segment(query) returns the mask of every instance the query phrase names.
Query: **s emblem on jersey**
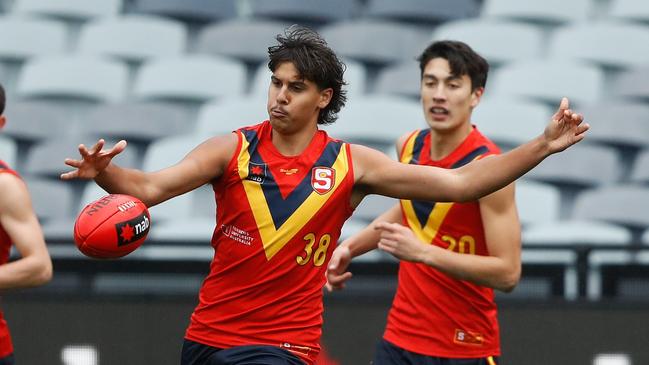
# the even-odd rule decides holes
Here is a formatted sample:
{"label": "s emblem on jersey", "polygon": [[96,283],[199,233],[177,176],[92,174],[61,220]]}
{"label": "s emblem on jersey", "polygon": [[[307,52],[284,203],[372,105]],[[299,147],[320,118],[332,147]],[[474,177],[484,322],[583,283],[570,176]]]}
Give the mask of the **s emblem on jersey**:
{"label": "s emblem on jersey", "polygon": [[262,164],[251,162],[249,162],[248,168],[249,173],[246,179],[252,181],[256,182],[260,184],[263,184],[267,175],[266,171],[267,171],[267,164]]}
{"label": "s emblem on jersey", "polygon": [[335,176],[335,171],[333,168],[325,167],[314,167],[312,170],[311,184],[313,188],[313,190],[319,194],[325,194],[331,190],[334,186]]}

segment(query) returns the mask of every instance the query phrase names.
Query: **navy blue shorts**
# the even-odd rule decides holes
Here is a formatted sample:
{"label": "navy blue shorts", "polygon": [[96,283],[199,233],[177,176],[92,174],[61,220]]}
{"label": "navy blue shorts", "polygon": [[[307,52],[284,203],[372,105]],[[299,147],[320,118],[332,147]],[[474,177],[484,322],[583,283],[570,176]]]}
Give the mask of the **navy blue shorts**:
{"label": "navy blue shorts", "polygon": [[294,355],[278,347],[258,345],[241,346],[225,349],[220,349],[209,346],[185,339],[182,350],[181,361],[181,365],[305,365],[305,363]]}
{"label": "navy blue shorts", "polygon": [[415,353],[405,350],[383,339],[378,343],[373,365],[495,365],[499,364],[498,358],[492,356],[485,358],[472,358],[466,359],[433,357]]}
{"label": "navy blue shorts", "polygon": [[15,363],[14,355],[12,354],[5,357],[1,358],[0,359],[0,365],[14,365]]}

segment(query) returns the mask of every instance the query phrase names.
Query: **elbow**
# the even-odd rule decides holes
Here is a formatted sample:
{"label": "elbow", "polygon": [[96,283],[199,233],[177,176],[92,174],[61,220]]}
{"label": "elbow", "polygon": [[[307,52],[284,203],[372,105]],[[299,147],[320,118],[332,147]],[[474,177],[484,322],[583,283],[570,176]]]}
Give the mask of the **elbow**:
{"label": "elbow", "polygon": [[52,280],[53,274],[53,269],[51,259],[50,261],[49,257],[38,264],[33,273],[32,278],[31,286],[40,286],[46,284]]}
{"label": "elbow", "polygon": [[520,281],[521,273],[521,269],[519,265],[516,269],[508,271],[501,279],[500,282],[496,288],[497,289],[503,292],[508,293],[512,292]]}

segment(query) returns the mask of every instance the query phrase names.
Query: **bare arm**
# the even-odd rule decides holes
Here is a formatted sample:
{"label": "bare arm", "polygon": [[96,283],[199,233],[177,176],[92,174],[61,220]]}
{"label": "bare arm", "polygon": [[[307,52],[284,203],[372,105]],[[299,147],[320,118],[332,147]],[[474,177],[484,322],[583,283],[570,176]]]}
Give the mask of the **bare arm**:
{"label": "bare arm", "polygon": [[81,160],[65,159],[66,164],[77,169],[61,175],[61,179],[92,178],[103,188],[110,193],[122,193],[134,196],[143,201],[149,207],[153,206],[173,197],[190,191],[216,178],[220,177],[236,149],[237,141],[236,135],[230,134],[225,136],[208,139],[190,152],[178,163],[170,167],[154,172],[144,172],[139,170],[122,168],[110,162],[114,156],[121,152],[126,146],[126,141],[121,141],[112,148],[107,150],[102,150],[104,143],[102,139],[89,150],[83,145],[79,146]]}
{"label": "bare arm", "polygon": [[568,109],[568,101],[564,98],[557,112],[543,134],[535,139],[505,154],[477,160],[460,168],[450,170],[426,166],[408,165],[393,161],[382,154],[365,147],[352,145],[357,183],[361,189],[367,193],[373,193],[404,199],[460,202],[473,201],[504,187],[530,170],[550,154],[561,151],[583,139],[589,126],[581,123],[584,118]]}
{"label": "bare arm", "polygon": [[459,280],[467,280],[479,285],[485,286],[507,292],[513,290],[520,278],[521,271],[520,250],[520,227],[514,197],[514,186],[511,185],[484,198],[480,202],[480,209],[485,231],[485,235],[489,256],[463,254],[447,250],[435,245],[424,244],[414,235],[410,229],[399,224],[391,223],[381,223],[376,226],[381,232],[381,239],[378,247],[402,260],[423,263]]}
{"label": "bare arm", "polygon": [[0,174],[0,223],[7,233],[13,244],[21,255],[19,259],[0,266],[0,289],[5,289],[37,286],[48,282],[52,276],[52,263],[45,244],[41,228],[33,210],[30,197],[26,187],[20,179],[10,174]]}

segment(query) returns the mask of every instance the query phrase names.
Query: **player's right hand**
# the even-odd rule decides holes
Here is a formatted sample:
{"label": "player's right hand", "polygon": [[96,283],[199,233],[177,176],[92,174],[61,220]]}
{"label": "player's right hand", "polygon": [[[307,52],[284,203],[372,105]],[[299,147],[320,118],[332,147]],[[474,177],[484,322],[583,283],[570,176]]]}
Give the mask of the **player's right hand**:
{"label": "player's right hand", "polygon": [[99,139],[95,145],[89,149],[83,144],[79,145],[78,149],[81,156],[81,160],[66,158],[64,161],[65,164],[76,168],[75,170],[61,174],[60,179],[67,180],[78,178],[85,179],[93,179],[103,171],[109,164],[114,156],[120,153],[125,149],[127,144],[125,140],[121,140],[108,150],[103,150],[105,142],[103,139]]}
{"label": "player's right hand", "polygon": [[352,277],[352,273],[347,271],[346,271],[351,261],[351,253],[348,247],[344,245],[339,245],[333,252],[326,273],[327,282],[326,287],[329,292],[344,289],[346,281]]}

